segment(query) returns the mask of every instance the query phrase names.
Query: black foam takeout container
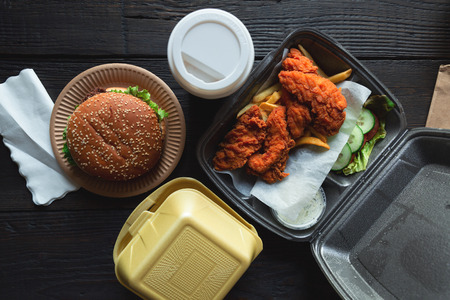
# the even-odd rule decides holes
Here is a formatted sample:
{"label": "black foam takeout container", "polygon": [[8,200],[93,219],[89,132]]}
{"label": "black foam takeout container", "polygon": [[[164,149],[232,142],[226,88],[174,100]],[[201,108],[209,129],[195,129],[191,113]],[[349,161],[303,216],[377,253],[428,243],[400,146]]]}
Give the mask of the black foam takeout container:
{"label": "black foam takeout container", "polygon": [[374,94],[385,94],[396,103],[395,109],[389,113],[387,121],[387,137],[376,145],[371,156],[372,160],[370,167],[374,166],[374,160],[395,140],[402,134],[406,126],[406,121],[402,106],[392,94],[365,68],[349,53],[335,41],[320,32],[312,30],[300,30],[292,33],[286,37],[280,47],[267,55],[257,66],[244,86],[228,100],[216,117],[214,123],[205,134],[199,144],[198,151],[198,158],[203,168],[210,177],[227,196],[232,201],[258,222],[274,232],[285,238],[299,241],[310,240],[321,226],[332,214],[336,212],[342,203],[342,199],[349,190],[351,185],[367,175],[368,171],[347,177],[330,173],[323,185],[326,195],[327,204],[325,213],[317,225],[310,229],[301,231],[289,229],[280,224],[273,216],[269,208],[253,197],[246,197],[234,188],[230,176],[214,171],[212,160],[220,142],[236,121],[236,116],[240,109],[250,102],[252,98],[265,82],[269,84],[278,80],[277,76],[285,49],[296,47],[300,44],[304,46],[328,75],[332,75],[352,68],[352,76],[348,79],[360,83],[372,90]]}
{"label": "black foam takeout container", "polygon": [[[297,30],[288,35],[278,49],[271,52],[259,63],[244,86],[230,97],[198,144],[197,155],[200,165],[225,196],[258,223],[284,238],[296,241],[310,241],[315,257],[326,276],[343,298],[357,299],[366,298],[450,298],[450,131],[425,128],[406,130],[406,118],[400,102],[375,76],[337,42],[328,36],[316,30]],[[326,74],[332,75],[351,68],[353,72],[349,80],[359,83],[369,88],[374,95],[381,94],[387,95],[395,104],[395,109],[388,114],[386,121],[387,136],[375,145],[367,171],[348,176],[330,173],[322,186],[325,191],[327,204],[325,213],[316,225],[306,230],[292,230],[281,225],[272,215],[271,209],[254,197],[243,195],[235,189],[229,175],[217,172],[213,168],[212,160],[220,142],[236,121],[236,115],[251,99],[264,82],[276,81],[280,62],[286,49],[299,45],[305,46]]]}

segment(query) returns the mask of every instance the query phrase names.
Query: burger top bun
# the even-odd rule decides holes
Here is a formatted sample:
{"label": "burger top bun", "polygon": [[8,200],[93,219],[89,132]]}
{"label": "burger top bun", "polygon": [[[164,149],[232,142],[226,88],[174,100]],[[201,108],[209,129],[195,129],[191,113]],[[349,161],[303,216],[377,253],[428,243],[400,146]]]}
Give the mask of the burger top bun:
{"label": "burger top bun", "polygon": [[69,150],[76,164],[87,173],[107,180],[122,181],[133,179],[149,171],[158,161],[161,155],[163,144],[163,137],[157,116],[151,107],[143,101],[131,95],[112,92],[105,92],[92,96],[80,105],[74,112],[68,122],[66,137]]}

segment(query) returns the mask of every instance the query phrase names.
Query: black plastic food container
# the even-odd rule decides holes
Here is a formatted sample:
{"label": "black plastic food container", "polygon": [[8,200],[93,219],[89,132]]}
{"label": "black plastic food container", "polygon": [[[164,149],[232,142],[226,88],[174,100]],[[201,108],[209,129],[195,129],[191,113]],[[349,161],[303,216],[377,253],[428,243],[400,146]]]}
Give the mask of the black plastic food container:
{"label": "black plastic food container", "polygon": [[[201,166],[226,197],[256,221],[273,232],[287,239],[298,241],[309,241],[317,261],[331,283],[343,298],[356,299],[368,298],[375,299],[450,299],[450,131],[426,128],[406,129],[406,119],[401,104],[378,79],[338,43],[326,35],[316,30],[297,30],[288,35],[278,49],[268,54],[254,70],[246,84],[237,92],[231,96],[217,115],[213,124],[200,140],[197,150],[197,156]],[[214,171],[212,160],[220,142],[235,123],[238,111],[248,103],[264,82],[277,79],[278,68],[285,49],[298,46],[298,43],[305,47],[327,74],[335,74],[351,68],[353,72],[349,80],[359,83],[369,88],[375,94],[386,94],[396,105],[386,118],[387,137],[375,145],[366,171],[347,176],[330,173],[321,187],[325,190],[327,204],[325,213],[316,225],[306,230],[292,230],[281,225],[272,215],[271,209],[254,197],[245,196],[235,189],[229,175]]]}

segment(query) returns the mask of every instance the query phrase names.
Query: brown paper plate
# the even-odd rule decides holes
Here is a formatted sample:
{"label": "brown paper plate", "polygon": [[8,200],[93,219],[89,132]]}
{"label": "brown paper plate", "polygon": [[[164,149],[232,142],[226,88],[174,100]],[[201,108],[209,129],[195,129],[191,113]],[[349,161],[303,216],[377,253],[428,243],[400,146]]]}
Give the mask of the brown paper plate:
{"label": "brown paper plate", "polygon": [[[133,65],[117,63],[96,66],[83,72],[70,81],[58,96],[53,109],[50,124],[50,136],[53,150],[58,163],[68,176],[82,187],[96,194],[109,197],[129,197],[146,192],[157,186],[169,176],[180,160],[185,144],[185,121],[182,109],[174,93],[162,80],[152,73],[142,68]],[[166,137],[162,155],[157,165],[147,173],[135,179],[123,182],[107,181],[89,175],[77,167],[69,164],[64,157],[62,150],[65,141],[62,136],[67,123],[68,118],[87,93],[96,87],[109,88],[113,87],[122,88],[138,85],[140,89],[146,89],[150,92],[152,100],[169,113],[166,123]]]}

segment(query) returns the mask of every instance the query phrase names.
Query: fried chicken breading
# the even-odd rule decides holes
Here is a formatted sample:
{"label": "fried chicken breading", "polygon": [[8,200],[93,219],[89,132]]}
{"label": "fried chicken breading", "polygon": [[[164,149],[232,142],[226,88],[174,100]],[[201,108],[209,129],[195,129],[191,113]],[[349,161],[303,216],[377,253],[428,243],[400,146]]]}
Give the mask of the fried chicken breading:
{"label": "fried chicken breading", "polygon": [[308,107],[299,103],[299,101],[291,94],[286,90],[282,90],[282,93],[280,101],[287,109],[287,124],[293,140],[302,136],[306,127],[310,124],[311,120],[310,112]]}
{"label": "fried chicken breading", "polygon": [[341,93],[339,89],[329,80],[318,75],[309,73],[304,73],[297,71],[280,71],[279,76],[280,82],[285,89],[297,97],[300,103],[307,105],[311,108],[312,122],[312,126],[319,132],[325,135],[330,136],[337,134],[345,119],[345,109],[347,105],[346,99]]}
{"label": "fried chicken breading", "polygon": [[293,147],[296,142],[291,138],[287,128],[286,115],[286,107],[282,106],[279,106],[272,111],[267,119],[266,138],[263,147],[263,153],[254,153],[249,159],[247,163],[247,169],[248,173],[262,177],[267,183],[273,183],[282,179],[289,175],[284,172],[289,151]]}
{"label": "fried chicken breading", "polygon": [[274,183],[281,180],[289,175],[289,174],[284,172],[287,163],[288,157],[288,155],[283,155],[285,156],[282,156],[278,162],[277,162],[263,174],[260,174],[260,176],[265,182],[270,183]]}
{"label": "fried chicken breading", "polygon": [[312,73],[317,74],[318,67],[313,65],[313,62],[302,54],[299,50],[295,48],[291,48],[290,51],[287,56],[283,61],[282,63],[282,67],[284,70],[293,71],[299,71],[305,73]]}
{"label": "fried chicken breading", "polygon": [[231,131],[227,133],[223,140],[220,144],[213,161],[215,169],[219,171],[237,169],[242,167],[246,164],[249,157],[254,153],[260,149],[265,139],[265,134],[266,124],[262,118],[260,110],[258,106],[254,105],[241,116]]}

